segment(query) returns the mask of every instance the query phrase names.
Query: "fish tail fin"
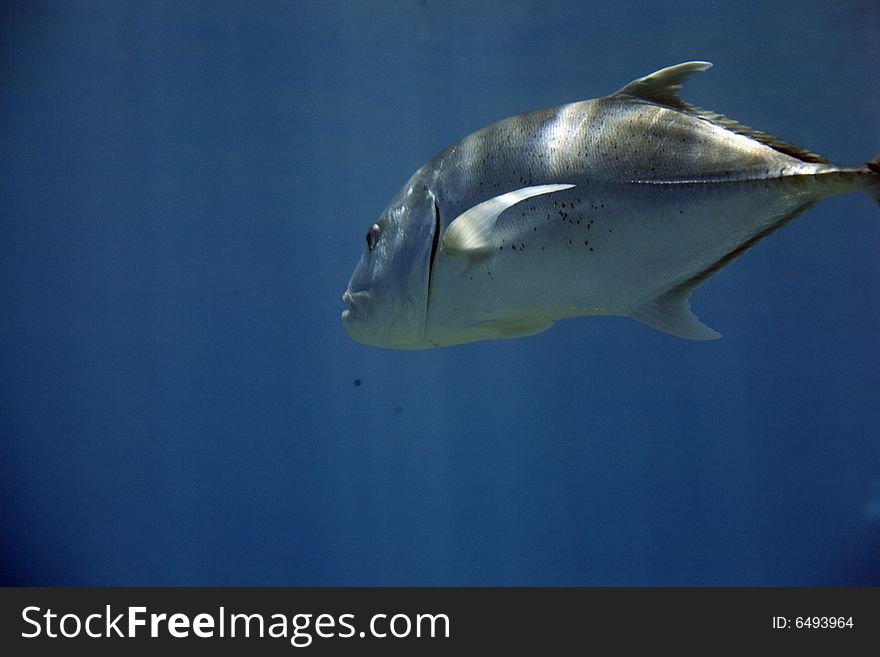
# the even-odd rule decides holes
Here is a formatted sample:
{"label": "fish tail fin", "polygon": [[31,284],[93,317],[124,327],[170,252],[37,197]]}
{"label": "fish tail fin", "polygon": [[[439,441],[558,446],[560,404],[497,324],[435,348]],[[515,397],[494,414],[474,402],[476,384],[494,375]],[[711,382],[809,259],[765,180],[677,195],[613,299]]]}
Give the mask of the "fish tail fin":
{"label": "fish tail fin", "polygon": [[871,184],[866,189],[866,193],[880,206],[880,154],[872,160],[866,163],[865,168],[872,176]]}

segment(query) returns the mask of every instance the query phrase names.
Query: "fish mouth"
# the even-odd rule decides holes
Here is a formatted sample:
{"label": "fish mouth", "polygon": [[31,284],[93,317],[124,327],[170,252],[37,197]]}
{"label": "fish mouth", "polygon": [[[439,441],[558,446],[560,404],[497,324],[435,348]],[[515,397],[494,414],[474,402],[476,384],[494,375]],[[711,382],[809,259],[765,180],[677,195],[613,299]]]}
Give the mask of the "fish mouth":
{"label": "fish mouth", "polygon": [[343,322],[349,321],[355,319],[363,319],[369,297],[369,293],[365,290],[355,291],[347,290],[342,294],[342,299],[349,307],[343,311],[341,317]]}

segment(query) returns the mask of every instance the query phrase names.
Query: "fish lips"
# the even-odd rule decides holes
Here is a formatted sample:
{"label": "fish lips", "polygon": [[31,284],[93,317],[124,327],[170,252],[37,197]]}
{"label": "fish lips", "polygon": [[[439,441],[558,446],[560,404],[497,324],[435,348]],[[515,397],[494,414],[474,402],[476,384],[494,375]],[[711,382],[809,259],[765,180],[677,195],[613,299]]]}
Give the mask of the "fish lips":
{"label": "fish lips", "polygon": [[354,291],[346,290],[342,296],[343,302],[347,304],[348,308],[343,310],[341,318],[344,323],[356,320],[363,320],[369,299],[369,293],[365,290]]}

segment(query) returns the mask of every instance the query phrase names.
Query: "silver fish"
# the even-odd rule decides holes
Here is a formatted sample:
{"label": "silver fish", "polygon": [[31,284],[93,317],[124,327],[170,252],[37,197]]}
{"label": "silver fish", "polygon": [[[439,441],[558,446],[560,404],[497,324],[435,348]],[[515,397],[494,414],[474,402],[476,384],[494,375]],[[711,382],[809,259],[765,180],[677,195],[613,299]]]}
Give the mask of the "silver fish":
{"label": "silver fish", "polygon": [[688,298],[698,286],[765,237],[828,196],[863,189],[876,200],[880,195],[880,159],[855,168],[838,168],[817,155],[680,100],[678,93],[684,81],[712,64],[694,60],[637,79],[610,96],[518,115],[484,128],[444,150],[415,173],[366,233],[366,249],[344,293],[343,325],[353,340],[378,347],[417,349],[531,335],[544,331],[558,319],[595,315],[629,316],[657,330],[696,341],[721,337],[692,314]]}

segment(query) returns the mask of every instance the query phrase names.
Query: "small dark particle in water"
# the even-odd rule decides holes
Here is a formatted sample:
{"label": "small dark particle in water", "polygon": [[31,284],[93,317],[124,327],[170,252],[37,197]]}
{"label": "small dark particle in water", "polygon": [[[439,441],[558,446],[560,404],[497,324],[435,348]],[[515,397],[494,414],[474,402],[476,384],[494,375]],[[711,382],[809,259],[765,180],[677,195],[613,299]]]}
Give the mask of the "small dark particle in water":
{"label": "small dark particle in water", "polygon": [[359,387],[363,384],[362,379],[358,378],[356,378],[355,380],[354,378],[353,384],[355,387]]}
{"label": "small dark particle in water", "polygon": [[397,414],[401,414],[403,410],[403,407],[399,405],[397,405],[396,407],[395,405],[394,412]]}

